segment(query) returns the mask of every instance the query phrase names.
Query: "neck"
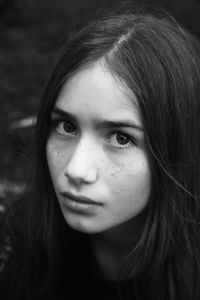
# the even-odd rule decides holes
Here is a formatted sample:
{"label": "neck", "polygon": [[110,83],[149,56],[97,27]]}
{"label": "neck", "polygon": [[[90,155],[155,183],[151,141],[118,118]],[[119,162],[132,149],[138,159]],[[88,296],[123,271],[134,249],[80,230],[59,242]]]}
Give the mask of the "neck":
{"label": "neck", "polygon": [[104,232],[97,234],[91,236],[91,243],[94,255],[94,264],[101,271],[102,276],[109,280],[116,280],[119,274],[121,268],[123,264],[124,260],[134,247],[138,241],[145,219],[145,214],[141,214],[132,220]]}

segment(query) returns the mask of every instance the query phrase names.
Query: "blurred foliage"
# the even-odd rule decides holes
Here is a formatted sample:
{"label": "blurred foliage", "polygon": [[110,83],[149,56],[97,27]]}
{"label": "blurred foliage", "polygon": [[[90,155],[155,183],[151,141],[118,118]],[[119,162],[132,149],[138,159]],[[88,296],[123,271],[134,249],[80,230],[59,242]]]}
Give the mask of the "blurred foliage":
{"label": "blurred foliage", "polygon": [[[0,181],[7,179],[11,181],[23,182],[30,171],[30,165],[29,160],[31,153],[24,151],[24,146],[31,144],[32,134],[29,129],[17,130],[11,130],[10,125],[13,121],[35,113],[50,71],[53,65],[55,52],[59,49],[63,41],[68,35],[74,27],[78,27],[86,22],[100,9],[110,4],[109,0],[100,1],[96,0],[44,0],[40,1],[34,0],[0,0],[0,95],[1,107],[0,130],[1,141],[0,154]],[[168,11],[182,24],[198,36],[200,32],[199,22],[200,12],[200,3],[196,0],[158,0],[155,4]],[[150,1],[146,0],[134,2],[150,3]],[[122,1],[111,1],[115,4],[124,2]]]}

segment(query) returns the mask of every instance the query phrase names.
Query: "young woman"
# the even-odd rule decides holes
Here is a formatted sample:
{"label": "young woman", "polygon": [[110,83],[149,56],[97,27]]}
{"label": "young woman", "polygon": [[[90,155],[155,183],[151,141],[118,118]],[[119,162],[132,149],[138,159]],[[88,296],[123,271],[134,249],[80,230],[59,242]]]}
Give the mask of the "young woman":
{"label": "young woman", "polygon": [[197,300],[200,296],[200,234],[199,230],[200,124],[200,44],[194,37],[174,22],[163,17],[145,13],[136,14],[128,13],[101,18],[75,34],[67,43],[50,78],[38,113],[36,133],[36,166],[28,196],[16,203],[6,222],[13,250],[2,271],[2,294],[9,299],[116,299]]}

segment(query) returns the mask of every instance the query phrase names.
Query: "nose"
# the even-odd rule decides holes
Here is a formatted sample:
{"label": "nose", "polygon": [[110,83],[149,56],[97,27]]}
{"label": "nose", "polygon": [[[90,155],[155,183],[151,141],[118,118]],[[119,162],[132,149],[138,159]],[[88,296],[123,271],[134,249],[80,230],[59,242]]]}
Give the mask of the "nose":
{"label": "nose", "polygon": [[64,174],[68,179],[69,180],[75,184],[85,183],[89,184],[93,183],[97,180],[98,176],[97,164],[96,147],[93,147],[91,141],[89,141],[85,139],[84,141],[80,141],[78,145],[76,145],[76,147],[69,159],[65,167]]}

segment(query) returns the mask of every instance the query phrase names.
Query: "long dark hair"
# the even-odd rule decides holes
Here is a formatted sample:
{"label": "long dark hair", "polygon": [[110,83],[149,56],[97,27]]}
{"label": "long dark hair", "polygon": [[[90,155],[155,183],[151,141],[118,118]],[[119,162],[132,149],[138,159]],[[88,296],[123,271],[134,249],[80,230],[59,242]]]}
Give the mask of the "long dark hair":
{"label": "long dark hair", "polygon": [[147,215],[142,233],[135,247],[128,256],[121,272],[131,279],[125,287],[124,299],[132,294],[137,299],[193,299],[197,300],[200,296],[200,253],[199,211],[200,145],[200,45],[197,39],[173,21],[161,16],[142,12],[110,15],[96,20],[72,36],[65,45],[50,78],[41,103],[37,119],[36,138],[36,151],[35,168],[29,195],[29,204],[28,225],[33,251],[33,256],[36,267],[41,248],[46,261],[47,272],[45,276],[47,287],[49,287],[61,271],[71,232],[64,220],[58,205],[49,174],[46,157],[46,144],[50,128],[50,114],[62,85],[74,72],[99,60],[103,61],[108,71],[130,89],[136,95],[140,111],[146,139],[152,175],[152,190],[147,209]]}

